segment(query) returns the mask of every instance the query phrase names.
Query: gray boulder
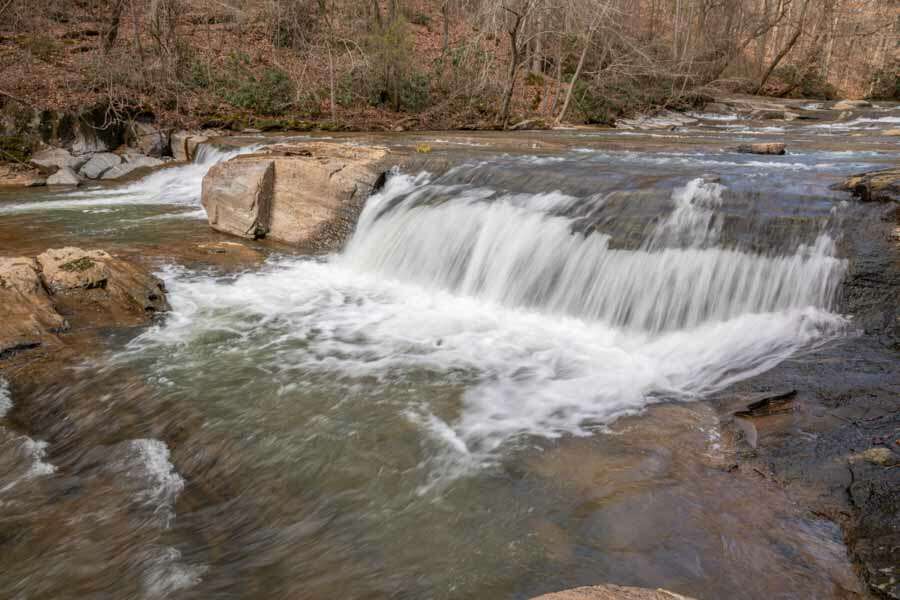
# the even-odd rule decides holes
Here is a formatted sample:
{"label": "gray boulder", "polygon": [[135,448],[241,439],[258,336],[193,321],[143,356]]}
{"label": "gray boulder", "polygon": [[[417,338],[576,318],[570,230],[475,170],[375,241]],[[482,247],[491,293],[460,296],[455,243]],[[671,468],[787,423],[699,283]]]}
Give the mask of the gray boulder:
{"label": "gray boulder", "polygon": [[170,136],[169,131],[161,129],[151,123],[137,121],[131,124],[130,133],[130,145],[138,149],[143,154],[149,156],[158,158],[168,153],[170,142]]}
{"label": "gray boulder", "polygon": [[45,184],[49,186],[55,185],[66,186],[77,186],[81,184],[81,180],[78,174],[70,167],[66,166],[61,168],[56,172],[48,177]]}
{"label": "gray boulder", "polygon": [[120,156],[109,152],[102,152],[93,155],[81,168],[79,172],[82,176],[91,179],[98,179],[109,170],[123,162]]}
{"label": "gray boulder", "polygon": [[104,180],[115,179],[126,176],[139,169],[153,168],[165,164],[163,161],[157,158],[136,154],[124,155],[124,161],[119,164],[114,166],[103,173],[100,178]]}
{"label": "gray boulder", "polygon": [[48,169],[56,168],[57,169],[69,168],[75,171],[79,169],[86,163],[89,158],[88,156],[75,156],[67,150],[62,148],[48,148],[32,155],[31,162],[36,165],[43,168]]}

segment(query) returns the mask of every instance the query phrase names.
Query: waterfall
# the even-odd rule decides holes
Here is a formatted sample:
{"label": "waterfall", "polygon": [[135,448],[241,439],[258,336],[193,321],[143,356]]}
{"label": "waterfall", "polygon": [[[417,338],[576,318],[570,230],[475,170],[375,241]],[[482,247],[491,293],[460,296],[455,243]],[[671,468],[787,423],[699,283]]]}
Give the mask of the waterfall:
{"label": "waterfall", "polygon": [[835,256],[834,241],[826,232],[787,255],[765,255],[720,244],[722,185],[695,179],[672,193],[673,211],[658,223],[638,250],[611,248],[609,235],[594,232],[586,235],[572,230],[572,221],[559,213],[579,201],[561,194],[513,195],[455,186],[434,185],[425,178],[396,175],[382,193],[372,198],[341,261],[353,268],[436,290],[444,290],[507,306],[604,322],[610,325],[653,333],[697,327],[705,323],[725,321],[744,314],[770,313],[810,307],[830,309],[847,262]]}
{"label": "waterfall", "polygon": [[209,144],[202,144],[192,162],[160,168],[139,179],[123,184],[111,186],[92,185],[81,189],[60,191],[52,194],[49,199],[5,204],[0,207],[0,214],[66,209],[76,209],[128,205],[174,205],[195,208],[199,216],[206,216],[200,207],[202,179],[212,166],[238,155],[258,150],[259,145],[236,148],[224,148]]}

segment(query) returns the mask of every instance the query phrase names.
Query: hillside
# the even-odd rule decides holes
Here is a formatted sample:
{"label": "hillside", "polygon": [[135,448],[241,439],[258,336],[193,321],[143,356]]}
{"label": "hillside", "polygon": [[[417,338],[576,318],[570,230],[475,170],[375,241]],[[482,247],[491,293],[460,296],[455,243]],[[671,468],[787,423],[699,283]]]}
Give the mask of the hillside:
{"label": "hillside", "polygon": [[0,97],[4,107],[6,135],[16,134],[30,110],[72,111],[102,107],[110,121],[149,113],[164,125],[304,129],[484,128],[507,127],[526,120],[538,125],[559,121],[608,124],[620,116],[657,107],[687,108],[707,95],[723,90],[791,97],[897,97],[897,39],[900,8],[888,0],[784,0],[778,3],[729,1],[712,6],[702,0],[507,0],[501,3],[472,0],[395,0],[367,2],[344,0],[279,0],[265,3],[242,0],[96,0],[75,2],[10,0],[0,7]]}

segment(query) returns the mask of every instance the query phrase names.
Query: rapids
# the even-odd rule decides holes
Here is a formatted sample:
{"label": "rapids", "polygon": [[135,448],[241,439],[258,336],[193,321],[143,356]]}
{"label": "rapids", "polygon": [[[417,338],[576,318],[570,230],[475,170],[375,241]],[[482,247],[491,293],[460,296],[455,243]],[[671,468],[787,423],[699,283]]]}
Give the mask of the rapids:
{"label": "rapids", "polygon": [[[839,125],[862,135],[834,145],[839,126],[757,123],[733,116],[696,115],[699,123],[671,132],[609,131],[544,132],[508,139],[493,133],[352,137],[349,143],[433,144],[448,157],[448,167],[395,171],[366,205],[346,249],[332,256],[305,256],[262,244],[247,244],[269,256],[262,264],[226,269],[196,262],[186,249],[211,239],[199,203],[201,178],[214,163],[276,140],[259,135],[224,146],[204,145],[193,164],[168,167],[124,184],[103,184],[68,192],[0,193],[0,242],[27,238],[19,247],[94,243],[156,259],[173,310],[150,328],[109,335],[104,351],[23,399],[0,378],[0,512],[25,534],[0,538],[0,587],[13,597],[216,598],[523,598],[554,589],[603,582],[665,587],[701,598],[840,598],[859,589],[837,526],[804,512],[780,489],[729,471],[733,449],[710,397],[775,368],[803,370],[804,361],[860,335],[841,295],[851,265],[843,235],[857,208],[827,186],[851,172],[897,161],[897,149],[876,135],[896,117],[875,113]],[[727,149],[736,141],[788,137],[788,156],[745,156]]]}

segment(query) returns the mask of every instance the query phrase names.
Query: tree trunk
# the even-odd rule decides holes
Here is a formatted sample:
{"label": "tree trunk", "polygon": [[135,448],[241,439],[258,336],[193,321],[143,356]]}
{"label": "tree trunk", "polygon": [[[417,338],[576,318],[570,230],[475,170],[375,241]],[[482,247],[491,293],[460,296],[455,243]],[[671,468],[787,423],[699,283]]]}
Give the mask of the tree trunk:
{"label": "tree trunk", "polygon": [[446,58],[449,50],[449,0],[444,0],[441,6],[442,22],[442,51],[441,55],[442,61]]}
{"label": "tree trunk", "polygon": [[499,121],[502,129],[506,129],[508,125],[511,102],[514,91],[518,69],[519,55],[519,50],[517,38],[518,34],[519,20],[517,19],[515,28],[509,32],[511,45],[511,56],[508,75],[508,82],[507,89],[505,93]]}
{"label": "tree trunk", "polygon": [[504,97],[501,112],[499,118],[499,123],[502,129],[507,129],[509,120],[511,103],[514,92],[521,54],[524,48],[519,45],[519,36],[522,25],[532,6],[532,0],[526,0],[519,13],[503,5],[503,9],[514,15],[514,21],[511,28],[507,30],[510,40],[511,52],[509,69],[508,74],[508,84]]}
{"label": "tree trunk", "polygon": [[103,50],[105,54],[111,49],[117,39],[119,26],[122,12],[124,8],[125,0],[113,0],[112,2],[109,26],[103,36]]}
{"label": "tree trunk", "polygon": [[337,123],[336,112],[336,96],[335,73],[333,51],[331,40],[329,40],[328,54],[329,62],[330,104],[331,119],[333,123]]}
{"label": "tree trunk", "polygon": [[772,73],[794,46],[801,35],[803,31],[803,25],[805,14],[810,0],[805,0],[799,18],[797,26],[791,37],[780,51],[771,62],[761,78],[755,92],[758,96],[762,90]]}
{"label": "tree trunk", "polygon": [[531,69],[534,73],[542,74],[543,70],[543,36],[542,32],[543,26],[543,19],[540,13],[539,13],[536,19],[536,27],[534,47]]}
{"label": "tree trunk", "polygon": [[563,120],[567,111],[575,85],[580,75],[593,35],[593,30],[591,30],[588,35],[585,45],[579,58],[579,61],[571,79],[569,87],[566,93],[565,99],[561,110],[556,119],[556,125],[559,125]]}

